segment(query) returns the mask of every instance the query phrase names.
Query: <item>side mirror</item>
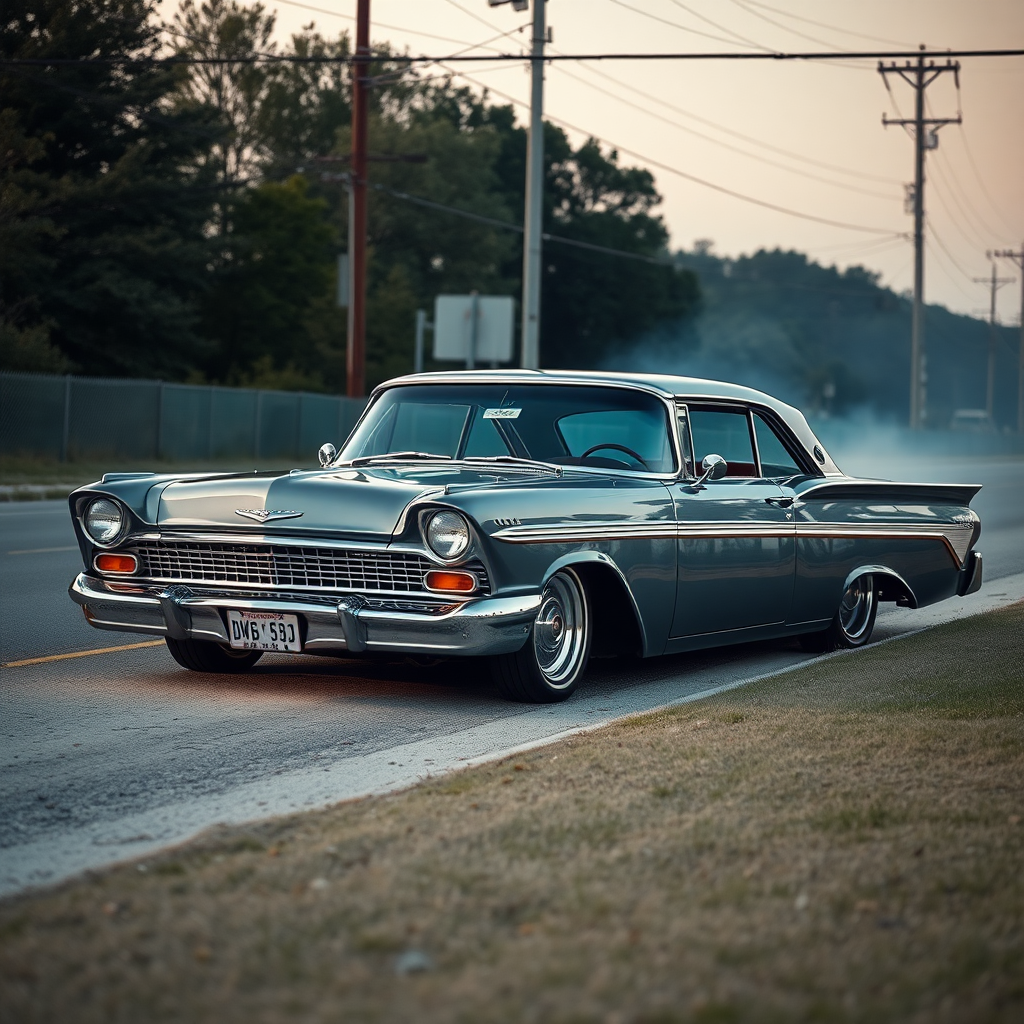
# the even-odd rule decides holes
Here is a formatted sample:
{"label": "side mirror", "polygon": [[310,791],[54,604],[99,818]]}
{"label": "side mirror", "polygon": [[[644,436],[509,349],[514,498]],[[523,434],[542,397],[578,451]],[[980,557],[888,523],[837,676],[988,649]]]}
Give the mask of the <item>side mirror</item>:
{"label": "side mirror", "polygon": [[337,448],[329,442],[322,445],[318,452],[319,461],[321,466],[326,468],[334,461],[337,455]]}
{"label": "side mirror", "polygon": [[709,454],[702,459],[701,467],[703,472],[693,485],[694,489],[703,489],[708,481],[717,481],[726,475],[728,467],[727,461],[718,454]]}

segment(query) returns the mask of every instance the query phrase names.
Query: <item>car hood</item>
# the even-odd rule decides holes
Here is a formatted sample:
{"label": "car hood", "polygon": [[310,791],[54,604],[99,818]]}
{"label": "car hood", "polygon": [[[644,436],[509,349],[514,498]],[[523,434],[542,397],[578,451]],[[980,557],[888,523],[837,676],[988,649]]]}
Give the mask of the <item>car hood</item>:
{"label": "car hood", "polygon": [[[172,528],[198,527],[203,528],[222,527],[246,531],[301,533],[307,532],[381,536],[392,536],[404,509],[415,499],[459,491],[536,482],[548,474],[487,471],[431,464],[424,466],[342,468],[312,471],[296,471],[280,476],[253,475],[180,480],[165,485],[160,493],[156,517],[158,526]],[[239,511],[293,513],[289,516],[271,516],[265,522]]]}

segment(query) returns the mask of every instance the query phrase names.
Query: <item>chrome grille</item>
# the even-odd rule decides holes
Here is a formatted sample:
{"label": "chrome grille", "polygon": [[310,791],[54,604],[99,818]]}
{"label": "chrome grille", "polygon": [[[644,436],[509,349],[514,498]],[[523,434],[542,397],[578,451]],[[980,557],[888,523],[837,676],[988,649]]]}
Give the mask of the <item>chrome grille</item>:
{"label": "chrome grille", "polygon": [[[424,556],[408,553],[270,544],[244,544],[191,541],[166,541],[139,544],[135,549],[141,563],[139,576],[160,581],[218,583],[368,593],[426,593],[423,582],[424,574],[436,565]],[[476,563],[468,567],[478,575],[483,592],[488,589],[483,566]]]}

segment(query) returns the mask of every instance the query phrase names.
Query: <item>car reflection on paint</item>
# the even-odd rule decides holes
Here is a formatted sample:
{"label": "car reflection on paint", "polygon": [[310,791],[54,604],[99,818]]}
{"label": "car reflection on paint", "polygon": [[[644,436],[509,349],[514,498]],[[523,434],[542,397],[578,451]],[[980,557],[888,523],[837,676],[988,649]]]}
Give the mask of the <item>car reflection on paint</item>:
{"label": "car reflection on paint", "polygon": [[981,584],[980,521],[970,507],[977,485],[915,484],[847,478],[796,409],[758,391],[720,382],[656,375],[560,372],[473,371],[403,377],[380,386],[340,453],[325,443],[319,469],[247,474],[112,474],[71,494],[70,506],[86,566],[69,591],[97,628],[163,635],[174,658],[188,669],[210,672],[245,672],[267,651],[352,656],[377,652],[486,658],[500,691],[513,701],[563,701],[579,686],[592,654],[657,655],[774,637],[797,636],[810,650],[861,646],[869,641],[880,602],[916,607],[976,591]]}

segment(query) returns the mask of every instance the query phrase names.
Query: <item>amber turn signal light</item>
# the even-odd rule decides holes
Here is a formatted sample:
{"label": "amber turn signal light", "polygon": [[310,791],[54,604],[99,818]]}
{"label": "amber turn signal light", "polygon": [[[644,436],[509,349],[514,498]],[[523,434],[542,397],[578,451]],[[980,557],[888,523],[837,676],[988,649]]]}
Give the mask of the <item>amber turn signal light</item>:
{"label": "amber turn signal light", "polygon": [[435,591],[467,593],[474,591],[478,585],[476,579],[471,573],[452,571],[434,570],[426,573],[424,581],[427,589]]}
{"label": "amber turn signal light", "polygon": [[135,555],[108,553],[102,553],[97,556],[94,563],[97,570],[101,572],[124,574],[131,574],[137,570],[138,564]]}

